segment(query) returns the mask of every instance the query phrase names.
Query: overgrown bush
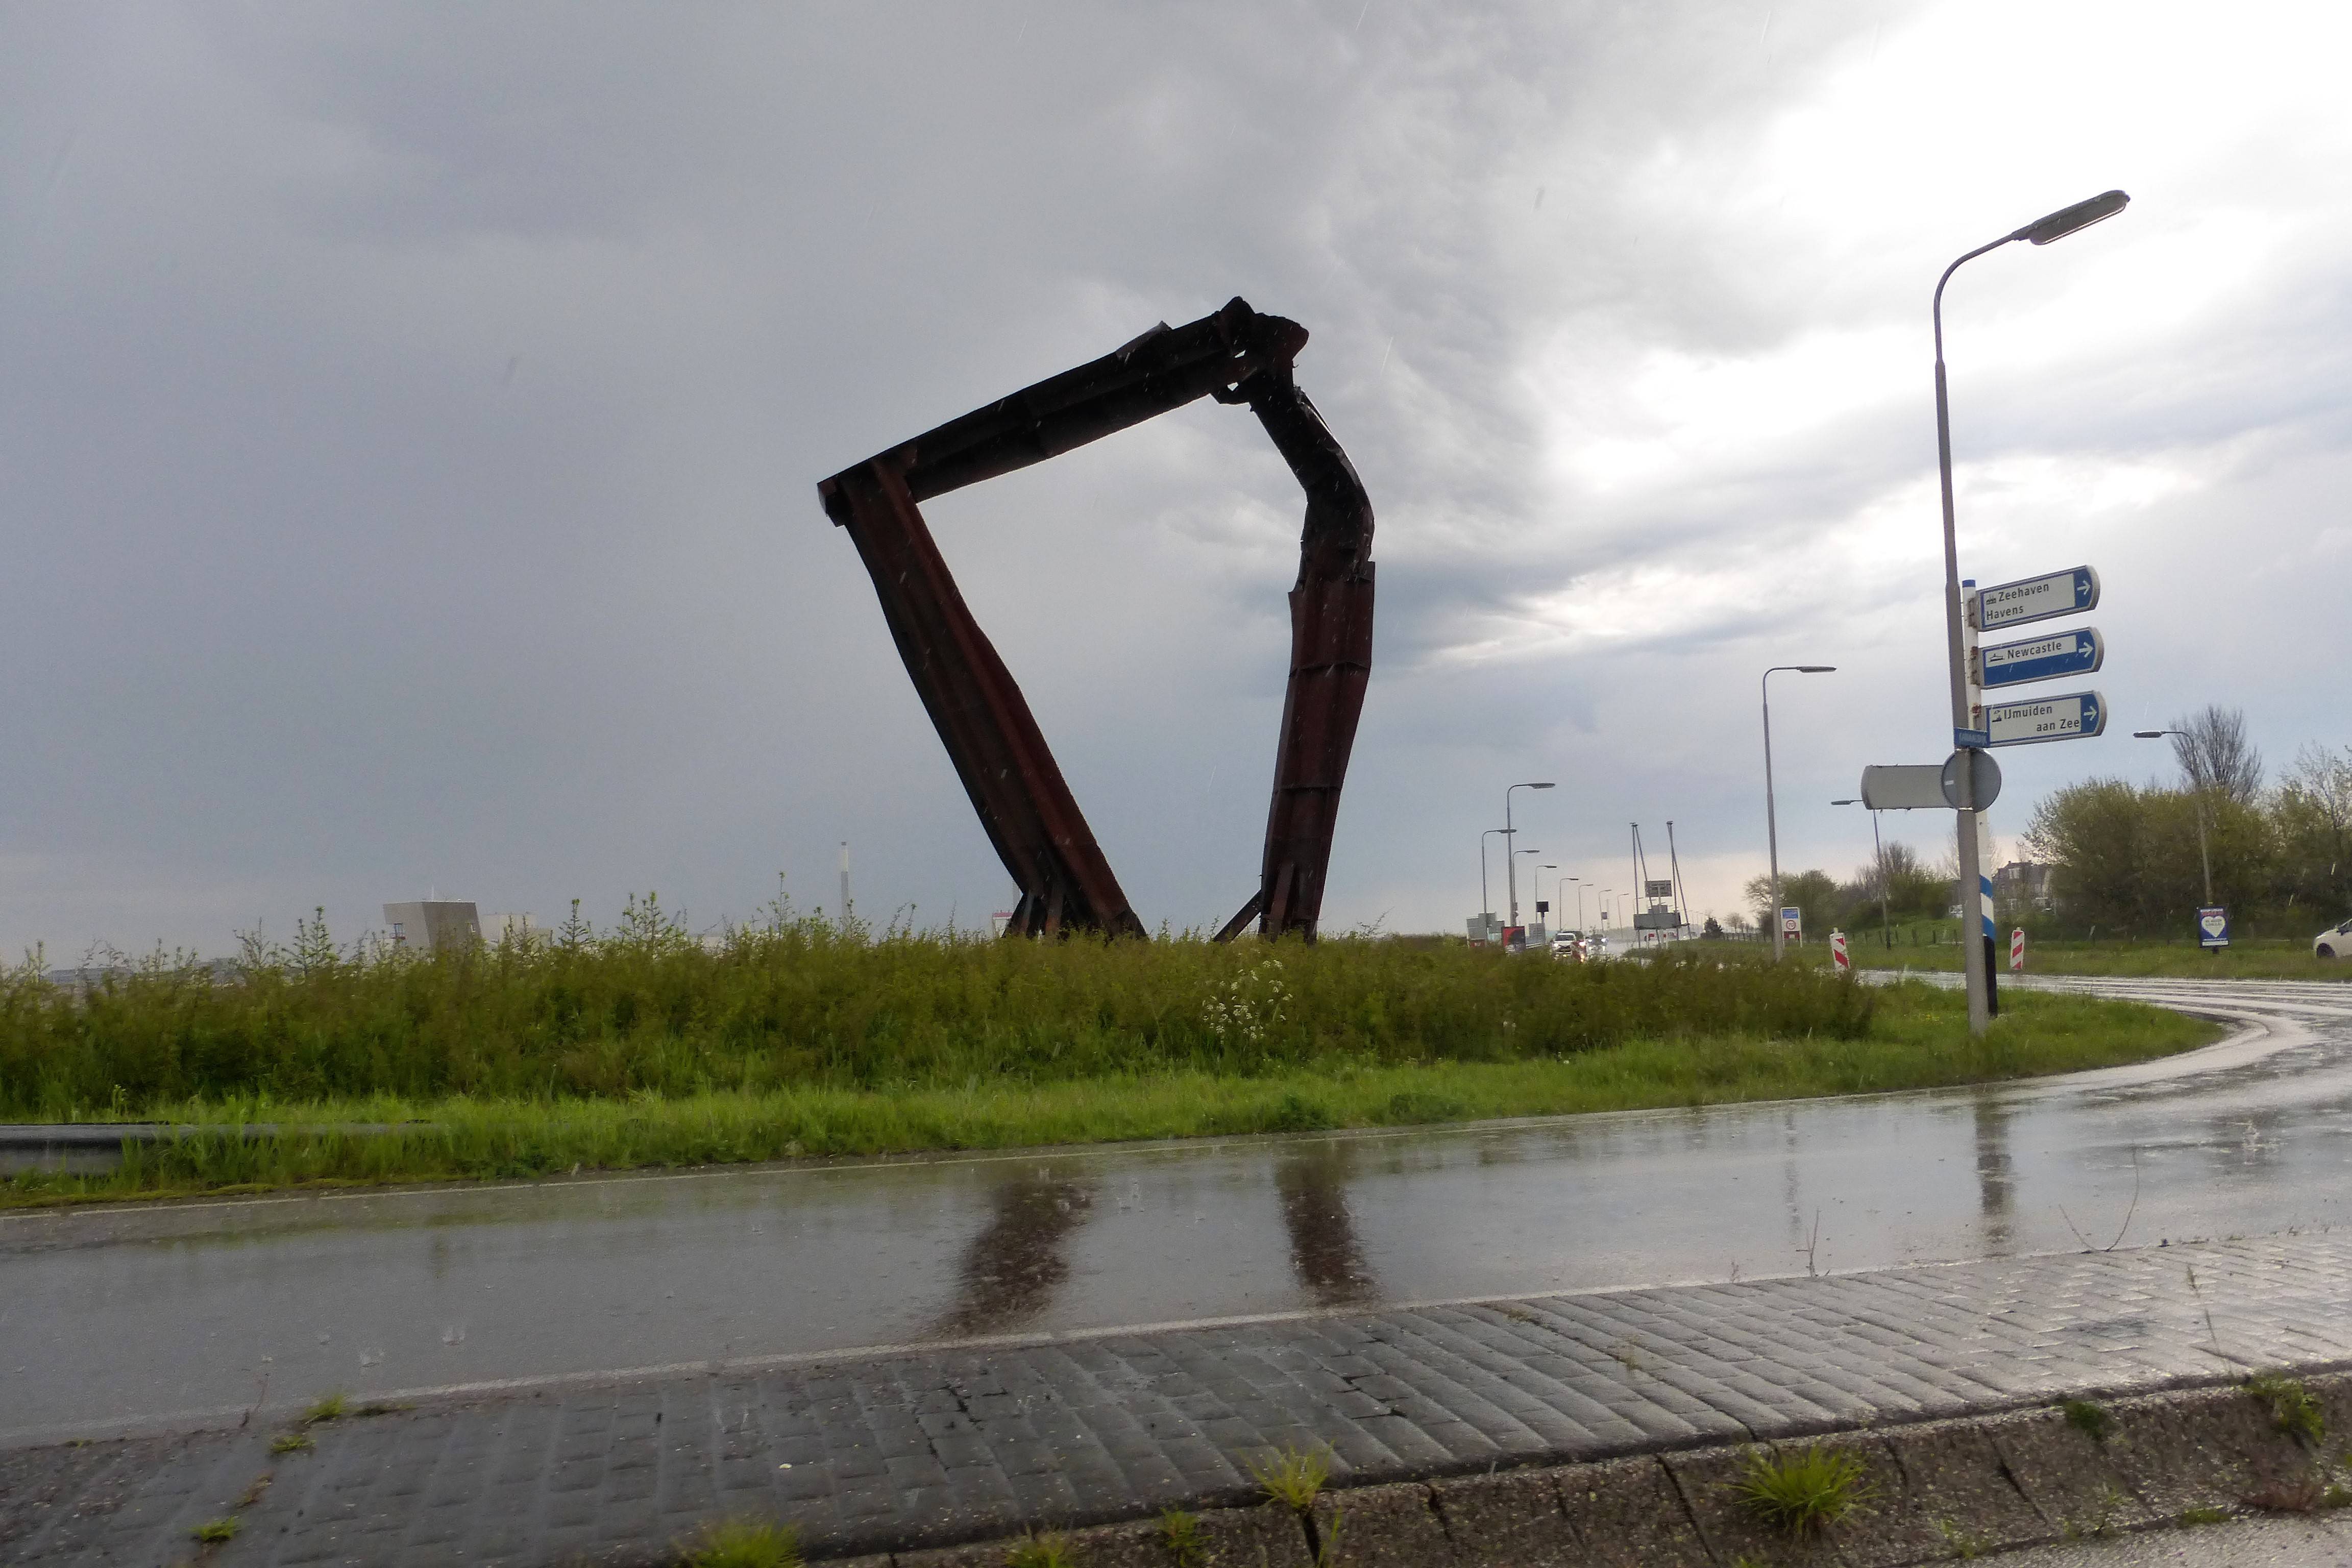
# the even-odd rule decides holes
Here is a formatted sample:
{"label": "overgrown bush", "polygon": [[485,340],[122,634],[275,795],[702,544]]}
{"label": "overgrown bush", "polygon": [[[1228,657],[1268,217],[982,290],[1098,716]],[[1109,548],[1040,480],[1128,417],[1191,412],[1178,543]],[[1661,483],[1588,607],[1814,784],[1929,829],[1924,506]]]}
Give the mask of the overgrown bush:
{"label": "overgrown bush", "polygon": [[403,950],[338,951],[312,921],[291,950],[249,942],[245,963],[226,976],[184,957],[110,968],[79,989],[50,984],[33,964],[0,972],[0,1115],[57,1119],[136,1115],[146,1105],[234,1098],[291,1101],[367,1096],[612,1097],[812,1085],[877,1089],[1189,1070],[1259,1075],[1314,1065],[1521,1060],[1591,1050],[1633,1039],[1730,1034],[1858,1039],[1868,1035],[1876,997],[1867,989],[1793,965],[1776,968],[1686,951],[1649,963],[1575,964],[1448,945],[1356,939],[1221,945],[1200,940],[1038,942],[841,928],[775,907],[767,921],[704,942],[646,900],[611,933],[571,922],[557,940],[426,955]]}

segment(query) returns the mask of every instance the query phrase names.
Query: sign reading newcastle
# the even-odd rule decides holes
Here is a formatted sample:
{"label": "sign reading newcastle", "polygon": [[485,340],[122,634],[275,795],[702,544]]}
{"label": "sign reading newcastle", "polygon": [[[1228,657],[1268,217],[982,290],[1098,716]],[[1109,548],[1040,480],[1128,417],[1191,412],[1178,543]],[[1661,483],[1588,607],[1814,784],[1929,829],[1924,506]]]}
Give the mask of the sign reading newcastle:
{"label": "sign reading newcastle", "polygon": [[1976,595],[1976,625],[1979,630],[1990,631],[2095,609],[2099,600],[2099,579],[2094,568],[2084,565],[1983,589]]}
{"label": "sign reading newcastle", "polygon": [[2102,733],[2107,715],[2103,697],[2094,690],[2042,699],[2017,700],[1985,708],[1986,723],[1993,747],[2094,737]]}
{"label": "sign reading newcastle", "polygon": [[2097,672],[2104,663],[2104,640],[2095,628],[2080,628],[2021,641],[1984,647],[1981,650],[1980,684],[1987,688],[1998,688],[2053,679],[2084,676]]}

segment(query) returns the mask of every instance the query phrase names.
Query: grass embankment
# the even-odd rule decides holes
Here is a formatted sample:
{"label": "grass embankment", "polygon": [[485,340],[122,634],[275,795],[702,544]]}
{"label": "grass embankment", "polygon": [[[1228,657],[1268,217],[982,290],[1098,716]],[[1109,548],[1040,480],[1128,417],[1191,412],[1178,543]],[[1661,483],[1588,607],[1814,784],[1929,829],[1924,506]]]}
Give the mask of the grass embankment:
{"label": "grass embankment", "polygon": [[[2315,959],[2308,941],[2260,939],[2235,942],[2228,949],[2209,952],[2189,942],[2037,942],[2028,938],[2026,973],[2141,978],[2282,979],[2352,982],[2352,961]],[[1958,972],[1963,967],[1963,950],[1957,945],[1885,948],[1872,932],[1849,933],[1849,952],[1854,963],[1864,967]],[[1830,962],[1825,943],[1806,943],[1801,954],[1809,963],[1825,967]],[[2008,974],[2006,938],[1997,949],[2002,973]]]}
{"label": "grass embankment", "polygon": [[[2022,997],[1983,1046],[1969,1043],[1956,996],[1927,987],[1864,987],[1808,969],[1694,953],[1650,963],[1577,965],[1442,946],[1340,940],[1307,947],[1183,942],[1045,944],[898,936],[877,942],[788,921],[707,949],[666,928],[436,959],[277,955],[225,986],[193,966],[152,965],[74,998],[19,970],[0,977],[0,1116],[34,1120],[156,1120],[224,1129],[134,1152],[117,1173],[26,1174],[0,1188],[0,1204],[338,1182],[533,1175],[572,1170],[1380,1125],[1829,1094],[1976,1081],[2142,1059],[2202,1044],[2211,1026],[2150,1009],[2072,997]],[[390,1136],[238,1137],[240,1123],[430,1122]]]}

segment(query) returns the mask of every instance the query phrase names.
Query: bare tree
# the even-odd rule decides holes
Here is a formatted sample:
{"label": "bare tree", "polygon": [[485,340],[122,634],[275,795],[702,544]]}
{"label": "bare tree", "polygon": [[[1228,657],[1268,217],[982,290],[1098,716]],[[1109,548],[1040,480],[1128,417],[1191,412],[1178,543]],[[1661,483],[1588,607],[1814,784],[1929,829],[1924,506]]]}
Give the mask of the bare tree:
{"label": "bare tree", "polygon": [[2243,710],[2211,704],[2195,714],[2175,719],[2170,725],[2174,755],[2195,790],[2213,789],[2242,805],[2253,805],[2260,797],[2263,769],[2261,755],[2247,738]]}

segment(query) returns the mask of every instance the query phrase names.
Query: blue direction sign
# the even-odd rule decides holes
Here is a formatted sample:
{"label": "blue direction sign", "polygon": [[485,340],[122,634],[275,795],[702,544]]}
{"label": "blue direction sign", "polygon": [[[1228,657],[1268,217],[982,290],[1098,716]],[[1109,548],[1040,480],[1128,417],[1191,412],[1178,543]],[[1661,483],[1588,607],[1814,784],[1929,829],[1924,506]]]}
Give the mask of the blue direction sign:
{"label": "blue direction sign", "polygon": [[2084,565],[1982,589],[1975,596],[1975,623],[1979,630],[1990,631],[2092,610],[2099,604],[2100,583],[2095,569]]}
{"label": "blue direction sign", "polygon": [[1992,747],[2095,737],[2102,732],[2107,717],[2103,696],[2094,690],[1986,706],[1985,719]]}
{"label": "blue direction sign", "polygon": [[2053,679],[2083,676],[2097,672],[2104,663],[2104,640],[2095,628],[2080,628],[2005,644],[1985,646],[1981,650],[1979,684],[1987,688],[1998,688]]}

